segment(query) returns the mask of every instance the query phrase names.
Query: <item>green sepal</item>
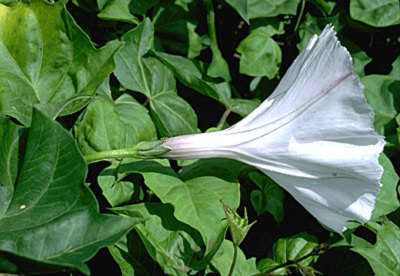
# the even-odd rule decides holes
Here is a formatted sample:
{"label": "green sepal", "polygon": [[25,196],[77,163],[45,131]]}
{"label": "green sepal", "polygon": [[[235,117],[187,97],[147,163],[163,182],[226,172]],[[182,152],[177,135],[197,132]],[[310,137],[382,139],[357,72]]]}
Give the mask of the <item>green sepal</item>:
{"label": "green sepal", "polygon": [[102,160],[128,158],[145,159],[162,158],[162,154],[163,155],[171,150],[161,145],[165,142],[162,140],[155,141],[143,141],[130,148],[105,151],[98,152],[90,154],[85,155],[85,158],[88,163],[90,163]]}
{"label": "green sepal", "polygon": [[159,157],[170,151],[171,150],[161,145],[164,143],[164,140],[158,140],[156,141],[143,141],[139,143],[134,147],[137,151],[138,156],[142,158],[154,158]]}

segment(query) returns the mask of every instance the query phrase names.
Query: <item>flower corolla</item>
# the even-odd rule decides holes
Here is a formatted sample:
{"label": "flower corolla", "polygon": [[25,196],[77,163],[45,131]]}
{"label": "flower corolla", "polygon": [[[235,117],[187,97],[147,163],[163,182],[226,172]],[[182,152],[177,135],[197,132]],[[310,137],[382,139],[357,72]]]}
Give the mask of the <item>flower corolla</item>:
{"label": "flower corolla", "polygon": [[365,97],[363,87],[358,76],[354,73],[350,54],[338,41],[332,26],[327,26],[319,36],[314,35],[304,50],[295,60],[275,90],[262,104],[246,117],[231,127],[221,131],[168,138],[162,145],[170,150],[163,157],[179,159],[186,159],[219,157],[235,159],[258,168],[286,190],[323,224],[335,231],[340,232],[344,231],[349,221],[355,220],[364,223],[370,219],[380,186],[380,180],[383,170],[377,160],[384,147],[384,139],[375,132],[373,124],[374,114]]}

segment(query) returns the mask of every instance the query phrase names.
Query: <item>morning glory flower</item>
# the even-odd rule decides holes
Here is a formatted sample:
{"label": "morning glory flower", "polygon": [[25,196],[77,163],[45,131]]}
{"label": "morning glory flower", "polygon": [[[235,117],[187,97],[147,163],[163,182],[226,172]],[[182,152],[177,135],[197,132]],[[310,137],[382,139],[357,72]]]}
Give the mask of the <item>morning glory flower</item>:
{"label": "morning glory flower", "polygon": [[374,113],[366,101],[363,87],[358,76],[354,73],[350,54],[338,41],[332,26],[327,26],[320,36],[313,36],[305,49],[295,60],[273,93],[256,109],[241,121],[229,128],[218,132],[179,136],[165,139],[161,146],[170,150],[163,157],[178,159],[208,158],[219,157],[235,159],[258,168],[286,190],[323,224],[335,231],[343,232],[350,221],[354,220],[363,223],[370,219],[380,186],[380,180],[383,170],[378,162],[378,158],[384,147],[384,139],[375,132],[373,127]]}

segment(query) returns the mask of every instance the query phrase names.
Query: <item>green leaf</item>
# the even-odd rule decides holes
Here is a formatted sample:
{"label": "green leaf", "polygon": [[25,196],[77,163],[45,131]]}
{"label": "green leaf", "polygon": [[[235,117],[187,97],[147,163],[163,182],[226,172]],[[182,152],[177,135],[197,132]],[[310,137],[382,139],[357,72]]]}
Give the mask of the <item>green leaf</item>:
{"label": "green leaf", "polygon": [[157,139],[155,127],[146,109],[142,106],[131,96],[127,94],[122,94],[115,102],[106,98],[100,98],[93,101],[89,104],[83,117],[74,127],[76,137],[81,149],[84,154],[115,149],[127,148],[132,147],[141,141],[149,141]]}
{"label": "green leaf", "polygon": [[0,118],[0,141],[2,141],[2,144],[0,144],[0,203],[0,215],[7,211],[7,207],[11,202],[15,187],[14,183],[17,177],[18,171],[19,134],[19,127],[10,120],[5,118]]}
{"label": "green leaf", "polygon": [[150,102],[151,114],[153,119],[161,136],[171,137],[179,135],[194,133],[198,132],[197,127],[197,117],[195,112],[187,102],[176,94],[176,92],[170,91],[156,95]]}
{"label": "green leaf", "polygon": [[399,80],[400,80],[400,57],[397,57],[395,61],[392,64],[392,70],[389,75],[390,76],[394,79]]}
{"label": "green leaf", "polygon": [[[127,94],[123,94],[114,102],[103,93],[104,96],[95,100],[89,104],[83,117],[74,127],[76,137],[81,149],[84,154],[89,154],[95,152],[132,147],[142,141],[151,141],[157,139],[156,129],[148,113],[147,109],[138,103],[134,98]],[[100,175],[97,179],[98,183],[101,188],[106,199],[112,206],[116,206],[130,200],[136,191],[138,195],[142,191],[131,182],[118,179],[114,176]]]}
{"label": "green leaf", "polygon": [[250,200],[254,208],[259,216],[267,211],[272,214],[275,220],[279,223],[283,220],[284,214],[284,206],[283,204],[285,192],[272,180],[268,177],[263,174],[256,172],[249,173],[249,177],[261,190],[255,190],[251,192]]}
{"label": "green leaf", "polygon": [[112,209],[119,213],[133,217],[145,219],[144,223],[135,225],[135,228],[150,255],[163,269],[167,275],[185,275],[192,270],[191,266],[196,257],[200,252],[202,243],[201,238],[198,232],[189,226],[177,220],[173,215],[174,209],[171,205],[159,203],[141,203],[143,204],[130,205]]}
{"label": "green leaf", "polygon": [[119,181],[113,176],[108,175],[104,176],[100,175],[97,179],[99,185],[102,190],[103,194],[111,206],[117,206],[121,204],[129,201],[132,197],[134,193],[134,183],[127,181]]}
{"label": "green leaf", "polygon": [[[100,248],[113,244],[133,226],[139,220],[111,215],[104,215],[99,213],[95,197],[83,183],[86,176],[87,166],[72,137],[61,125],[47,118],[38,111],[34,111],[31,128],[27,132],[26,141],[17,140],[16,129],[8,123],[1,122],[2,131],[12,138],[1,144],[1,153],[8,153],[0,158],[7,158],[6,167],[10,174],[9,180],[14,182],[15,189],[8,193],[8,199],[2,202],[0,217],[0,251],[10,253],[28,259],[49,264],[70,267],[88,273],[88,269],[84,262],[92,257]],[[18,151],[16,142],[26,144],[25,152],[20,161],[17,177],[15,175],[14,163]],[[29,267],[21,267],[21,269],[29,271]]]}
{"label": "green leaf", "polygon": [[202,73],[196,66],[192,60],[176,55],[172,55],[164,53],[158,52],[153,53],[165,64],[168,66],[180,82],[182,82],[185,86],[189,87],[202,94],[212,98],[218,101],[226,106],[229,106],[229,102],[226,96],[226,89],[220,89],[213,83],[205,81],[202,77]]}
{"label": "green leaf", "polygon": [[221,221],[225,216],[223,209],[219,202],[222,199],[227,202],[236,209],[239,202],[239,188],[237,184],[227,182],[215,177],[207,176],[191,179],[184,182],[175,177],[154,173],[146,173],[144,176],[146,185],[165,203],[171,203],[175,208],[175,216],[180,220],[199,230],[203,237],[205,244],[209,244],[214,237],[216,231],[221,224]]}
{"label": "green leaf", "polygon": [[378,195],[376,199],[375,206],[372,216],[372,219],[374,219],[384,215],[386,215],[394,211],[400,207],[400,203],[397,197],[396,189],[399,178],[389,158],[385,154],[381,154],[379,159],[380,165],[384,168],[384,172],[381,179],[382,186]]}
{"label": "green leaf", "polygon": [[197,132],[197,117],[194,111],[188,103],[177,95],[175,80],[170,70],[158,60],[152,57],[143,57],[152,48],[154,31],[153,26],[150,20],[146,18],[143,23],[123,36],[123,40],[127,43],[115,54],[116,69],[114,73],[123,86],[127,88],[141,93],[145,95],[150,103],[151,115],[161,136],[175,136]]}
{"label": "green leaf", "polygon": [[400,229],[393,223],[387,220],[378,231],[377,236],[377,241],[374,246],[364,247],[355,247],[350,250],[356,252],[366,258],[369,263],[374,271],[375,275],[380,276],[389,276],[391,275],[396,276],[400,274]]}
{"label": "green leaf", "polygon": [[217,92],[221,103],[225,105],[225,106],[229,108],[232,106],[230,105],[232,100],[231,97],[231,87],[229,83],[227,82],[222,82],[220,83],[214,84],[214,86],[213,86],[216,90]]}
{"label": "green leaf", "polygon": [[[272,253],[271,258],[280,263],[285,263],[289,261],[294,261],[299,259],[305,256],[313,251],[313,249],[317,247],[317,241],[315,237],[307,233],[302,233],[294,235],[288,238],[282,238],[275,242],[272,249]],[[310,257],[298,263],[304,265],[308,265],[313,261],[313,257]]]}
{"label": "green leaf", "polygon": [[[233,256],[233,243],[225,239],[220,248],[212,260],[211,263],[219,272],[221,276],[227,276],[232,262]],[[256,262],[255,258],[246,259],[245,255],[239,247],[238,251],[236,263],[233,274],[232,275],[240,276],[245,275],[254,275],[259,273],[256,267]]]}
{"label": "green leaf", "polygon": [[189,22],[187,24],[188,40],[188,44],[187,57],[190,58],[194,58],[200,55],[202,48],[202,43],[201,38],[197,33],[195,30],[197,26],[197,25],[194,24]]}
{"label": "green leaf", "polygon": [[113,40],[101,49],[95,49],[89,38],[75,22],[64,6],[66,1],[61,1],[51,4],[47,1],[40,0],[20,1],[11,7],[0,5],[0,112],[14,117],[25,125],[30,125],[32,108],[35,105],[52,118],[62,110],[61,116],[74,113],[85,105],[90,97],[114,69],[112,57],[121,44]]}
{"label": "green leaf", "polygon": [[[119,267],[121,271],[121,275],[124,276],[128,276],[135,275],[135,270],[131,260],[130,260],[128,256],[125,256],[128,254],[124,254],[125,252],[115,246],[110,246],[108,249],[114,260],[115,260]],[[144,274],[147,275],[149,274]]]}
{"label": "green leaf", "polygon": [[231,103],[230,107],[232,111],[233,112],[238,114],[244,117],[245,116],[252,112],[255,108],[257,108],[260,103],[261,102],[257,99],[253,99],[249,100],[247,99],[233,98],[232,100],[231,98]]}
{"label": "green leaf", "polygon": [[395,94],[398,92],[395,85],[397,81],[393,79],[389,76],[383,75],[367,75],[369,76],[362,77],[361,81],[365,87],[365,92],[368,102],[374,110],[375,114],[375,119],[374,124],[376,131],[380,134],[384,134],[384,128],[390,121],[394,119],[398,112],[395,107]]}
{"label": "green leaf", "polygon": [[160,1],[161,0],[132,0],[134,1],[130,1],[129,7],[133,14],[136,14],[145,15],[148,10],[157,5]]}
{"label": "green leaf", "polygon": [[247,7],[248,15],[250,19],[262,17],[271,17],[276,16],[280,14],[288,14],[295,15],[297,10],[297,6],[299,2],[298,0],[247,0],[248,5]]}
{"label": "green leaf", "polygon": [[201,39],[195,30],[198,23],[192,19],[197,17],[196,10],[192,8],[188,12],[181,7],[174,4],[162,8],[160,13],[154,18],[154,24],[156,39],[156,45],[160,45],[163,51],[177,54],[181,54],[189,58],[193,58],[197,57],[202,49]]}
{"label": "green leaf", "polygon": [[175,82],[169,78],[169,73],[165,70],[159,69],[159,67],[151,68],[149,67],[155,64],[152,60],[148,61],[142,57],[153,47],[153,36],[154,34],[153,25],[147,17],[144,22],[131,31],[125,34],[122,38],[125,44],[116,54],[114,58],[115,59],[116,67],[114,73],[123,86],[129,89],[140,92],[149,97],[150,96],[165,91],[171,90],[175,87]]}
{"label": "green leaf", "polygon": [[[175,210],[174,215],[178,220],[187,224],[196,229],[200,232],[207,247],[210,248],[210,244],[215,242],[217,233],[219,233],[221,228],[225,229],[226,223],[221,220],[226,216],[219,200],[223,200],[235,209],[239,206],[239,184],[236,177],[236,181],[229,181],[213,176],[201,176],[183,180],[169,167],[163,166],[159,163],[155,161],[139,161],[121,165],[118,170],[118,174],[139,173],[143,175],[145,183],[163,203],[169,203],[173,205]],[[103,175],[114,175],[114,171],[112,169],[104,171]]]}
{"label": "green leaf", "polygon": [[226,2],[232,6],[245,21],[245,22],[249,23],[249,19],[247,10],[248,8],[248,0],[225,0]]}
{"label": "green leaf", "polygon": [[222,55],[222,54],[220,50],[217,45],[212,45],[211,47],[212,55],[212,59],[207,70],[207,74],[211,77],[217,78],[221,78],[228,82],[232,79],[231,78],[229,70],[229,66],[228,64]]}
{"label": "green leaf", "polygon": [[270,37],[275,34],[275,29],[269,26],[270,27],[260,27],[252,31],[238,46],[237,51],[241,54],[240,63],[240,73],[246,74],[250,76],[265,76],[272,80],[278,73],[282,57],[280,46]]}
{"label": "green leaf", "polygon": [[2,4],[8,6],[12,6],[14,4],[18,3],[19,0],[0,0],[0,4]]}
{"label": "green leaf", "polygon": [[96,95],[98,95],[102,97],[107,98],[111,100],[112,100],[112,94],[110,84],[110,80],[108,77],[98,88],[96,92]]}
{"label": "green leaf", "polygon": [[270,272],[266,275],[270,276],[283,275],[288,275],[288,272],[286,267],[279,268],[275,268],[277,267],[281,265],[281,264],[277,262],[272,259],[268,258],[264,258],[257,263],[257,268],[259,271],[268,272]]}
{"label": "green leaf", "polygon": [[108,248],[112,256],[119,266],[122,274],[122,276],[127,276],[138,275],[143,276],[158,275],[162,275],[162,271],[160,267],[155,263],[149,255],[140,237],[134,229],[122,238],[114,245]]}
{"label": "green leaf", "polygon": [[[312,252],[318,245],[315,237],[307,233],[300,233],[293,236],[286,238],[281,238],[275,242],[271,250],[268,254],[268,261],[265,259],[261,260],[257,266],[260,271],[265,272],[274,269],[271,265],[271,259],[277,266],[286,263],[290,261],[295,262],[301,258],[306,256]],[[297,263],[303,266],[308,266],[315,260],[315,256],[311,256]]]}
{"label": "green leaf", "polygon": [[105,20],[109,20],[125,22],[134,24],[138,24],[139,22],[138,18],[131,14],[129,7],[130,0],[109,0],[102,9],[100,13],[98,13],[98,17]]}
{"label": "green leaf", "polygon": [[350,0],[350,14],[353,19],[357,20],[375,27],[385,27],[400,24],[400,10],[399,1],[395,0]]}
{"label": "green leaf", "polygon": [[225,59],[224,59],[222,54],[219,48],[217,38],[215,20],[215,14],[213,2],[210,0],[205,0],[204,3],[207,10],[207,14],[208,30],[210,38],[210,47],[212,54],[212,59],[207,69],[207,75],[216,78],[221,78],[229,82],[231,78],[229,70],[229,66]]}

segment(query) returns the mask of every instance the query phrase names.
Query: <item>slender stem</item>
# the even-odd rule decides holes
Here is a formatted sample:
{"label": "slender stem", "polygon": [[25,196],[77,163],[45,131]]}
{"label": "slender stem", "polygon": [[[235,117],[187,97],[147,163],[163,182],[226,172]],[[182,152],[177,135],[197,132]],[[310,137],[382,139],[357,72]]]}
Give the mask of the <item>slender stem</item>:
{"label": "slender stem", "polygon": [[232,276],[234,271],[234,268],[236,264],[237,256],[238,246],[234,244],[234,251],[232,263],[229,271],[228,276]]}
{"label": "slender stem", "polygon": [[229,108],[228,107],[222,115],[217,125],[218,128],[222,127],[228,117],[231,112],[231,109]]}
{"label": "slender stem", "polygon": [[302,17],[304,12],[305,4],[305,2],[307,1],[303,0],[302,1],[299,14],[297,18],[296,25],[295,24],[294,32],[296,32],[297,31],[300,24],[301,20]]}
{"label": "slender stem", "polygon": [[216,34],[215,21],[215,13],[213,5],[212,0],[204,0],[205,5],[207,9],[208,17],[207,15],[207,20],[209,33],[211,40],[211,47],[214,48],[218,48],[217,38]]}
{"label": "slender stem", "polygon": [[210,46],[212,54],[212,59],[207,69],[207,74],[211,77],[218,78],[222,78],[227,81],[230,81],[231,78],[229,70],[229,65],[225,60],[218,46],[216,27],[215,20],[216,22],[215,16],[215,12],[212,0],[203,0],[206,7],[207,13],[207,18],[208,30],[210,38]]}
{"label": "slender stem", "polygon": [[154,16],[152,21],[153,21],[155,25],[161,15],[165,9],[164,7],[160,7],[157,11],[155,15],[156,16]]}

